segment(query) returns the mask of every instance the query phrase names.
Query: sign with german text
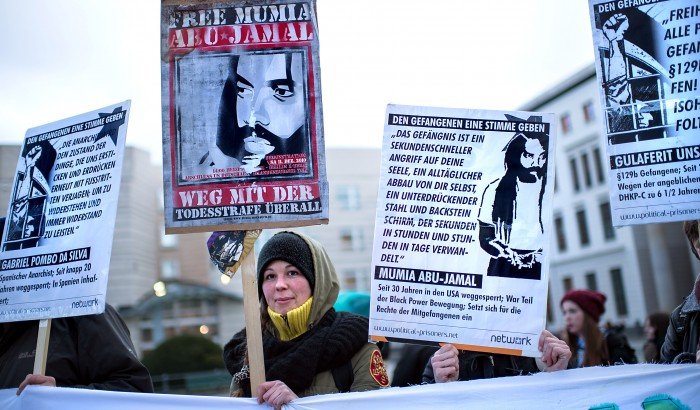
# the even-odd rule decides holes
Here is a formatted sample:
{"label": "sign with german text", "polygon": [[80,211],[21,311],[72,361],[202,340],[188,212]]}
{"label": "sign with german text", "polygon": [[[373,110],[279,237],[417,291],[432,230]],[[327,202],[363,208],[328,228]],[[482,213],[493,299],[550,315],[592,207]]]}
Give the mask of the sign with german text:
{"label": "sign with german text", "polygon": [[202,232],[299,226],[328,223],[328,191],[325,164],[321,101],[318,35],[314,4],[311,0],[259,0],[210,3],[164,1],[161,8],[162,100],[165,225],[167,233]]}
{"label": "sign with german text", "polygon": [[130,108],[130,100],[115,105],[28,130],[20,154],[0,243],[0,322],[42,319],[102,313],[104,309],[124,150],[124,143]]}
{"label": "sign with german text", "polygon": [[700,90],[700,4],[695,0],[657,0],[641,1],[621,0],[611,1],[589,0],[600,99],[603,112],[601,123],[607,142],[610,170],[609,175],[612,221],[615,226],[687,220],[700,218]]}
{"label": "sign with german text", "polygon": [[549,157],[554,151],[553,114],[456,109],[389,105],[386,116],[372,266],[370,333],[374,339],[421,343],[449,342],[467,350],[536,356],[538,336],[544,328],[547,294],[554,163]]}

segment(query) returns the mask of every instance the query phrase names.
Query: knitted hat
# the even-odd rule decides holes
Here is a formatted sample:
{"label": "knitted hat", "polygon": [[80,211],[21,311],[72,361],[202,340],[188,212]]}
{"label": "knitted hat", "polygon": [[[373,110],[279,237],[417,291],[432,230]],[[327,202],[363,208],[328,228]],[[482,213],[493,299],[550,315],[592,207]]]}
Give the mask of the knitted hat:
{"label": "knitted hat", "polygon": [[313,293],[315,282],[315,274],[312,253],[307,243],[299,236],[291,232],[279,232],[267,241],[260,252],[257,263],[258,283],[258,289],[260,297],[262,297],[263,272],[271,262],[278,260],[282,260],[291,264],[298,268],[307,280]]}
{"label": "knitted hat", "polygon": [[600,317],[605,311],[605,307],[606,295],[600,292],[583,289],[581,290],[572,290],[567,292],[561,299],[560,305],[567,300],[574,302],[585,312],[589,315],[597,322],[599,321]]}

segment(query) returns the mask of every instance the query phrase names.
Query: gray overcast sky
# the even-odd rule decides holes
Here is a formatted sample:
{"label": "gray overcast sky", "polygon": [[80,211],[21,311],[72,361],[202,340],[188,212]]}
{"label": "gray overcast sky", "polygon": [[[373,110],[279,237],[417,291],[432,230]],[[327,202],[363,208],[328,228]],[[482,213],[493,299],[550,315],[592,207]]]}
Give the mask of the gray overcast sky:
{"label": "gray overcast sky", "polygon": [[[381,147],[384,114],[387,103],[483,109],[513,110],[594,61],[587,0],[432,0],[428,1],[394,0],[352,1],[318,0],[318,10],[324,121],[327,147]],[[129,99],[133,101],[126,143],[148,149],[157,162],[161,156],[160,60],[160,2],[156,0],[0,0],[0,8],[6,18],[0,26],[0,114],[0,143],[21,143],[27,129]]]}

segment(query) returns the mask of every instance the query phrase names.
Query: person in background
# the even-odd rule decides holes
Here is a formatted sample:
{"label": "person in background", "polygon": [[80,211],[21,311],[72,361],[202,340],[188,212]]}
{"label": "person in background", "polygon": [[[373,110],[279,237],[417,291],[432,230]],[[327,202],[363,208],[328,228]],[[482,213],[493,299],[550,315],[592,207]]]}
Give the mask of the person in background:
{"label": "person in background", "polygon": [[603,365],[624,364],[630,364],[637,363],[637,359],[624,334],[611,328],[602,332],[599,326],[600,317],[605,311],[605,305],[606,297],[602,292],[582,289],[568,291],[563,297],[560,304],[563,312],[566,327],[561,338],[566,342],[572,352],[570,367],[574,368]]}
{"label": "person in background", "polygon": [[666,334],[670,319],[669,313],[665,312],[656,312],[649,315],[646,319],[644,325],[644,333],[646,341],[643,347],[645,363],[658,363],[661,357],[660,353]]}
{"label": "person in background", "polygon": [[[672,312],[670,321],[661,351],[661,361],[665,363],[700,363],[700,277],[698,277],[691,292],[679,306]],[[691,247],[692,252],[696,258],[700,259],[700,245],[698,229],[699,220],[683,222],[684,231]]]}
{"label": "person in background", "polygon": [[[348,391],[364,391],[387,387],[389,382],[380,351],[374,344],[368,342],[368,319],[359,315],[334,311],[333,306],[339,293],[339,284],[335,269],[325,249],[316,241],[299,233],[281,232],[273,236],[263,247],[259,255],[257,266],[259,293],[261,297],[261,320],[266,381],[260,385],[257,392],[259,403],[264,402],[278,409],[283,405],[299,397]],[[227,368],[232,375],[231,396],[252,397],[247,356],[247,345],[245,329],[236,334],[224,347],[224,360]]]}

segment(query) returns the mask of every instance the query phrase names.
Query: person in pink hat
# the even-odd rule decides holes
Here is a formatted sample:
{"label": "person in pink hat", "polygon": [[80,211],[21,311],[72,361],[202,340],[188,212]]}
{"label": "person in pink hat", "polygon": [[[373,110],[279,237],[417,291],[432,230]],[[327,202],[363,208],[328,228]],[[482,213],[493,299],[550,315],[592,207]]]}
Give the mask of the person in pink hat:
{"label": "person in pink hat", "polygon": [[565,327],[561,337],[568,345],[572,353],[569,366],[571,368],[605,365],[637,363],[637,359],[624,334],[613,331],[602,331],[599,327],[600,316],[605,312],[606,295],[600,292],[584,289],[568,291],[562,298],[560,304],[564,315]]}

